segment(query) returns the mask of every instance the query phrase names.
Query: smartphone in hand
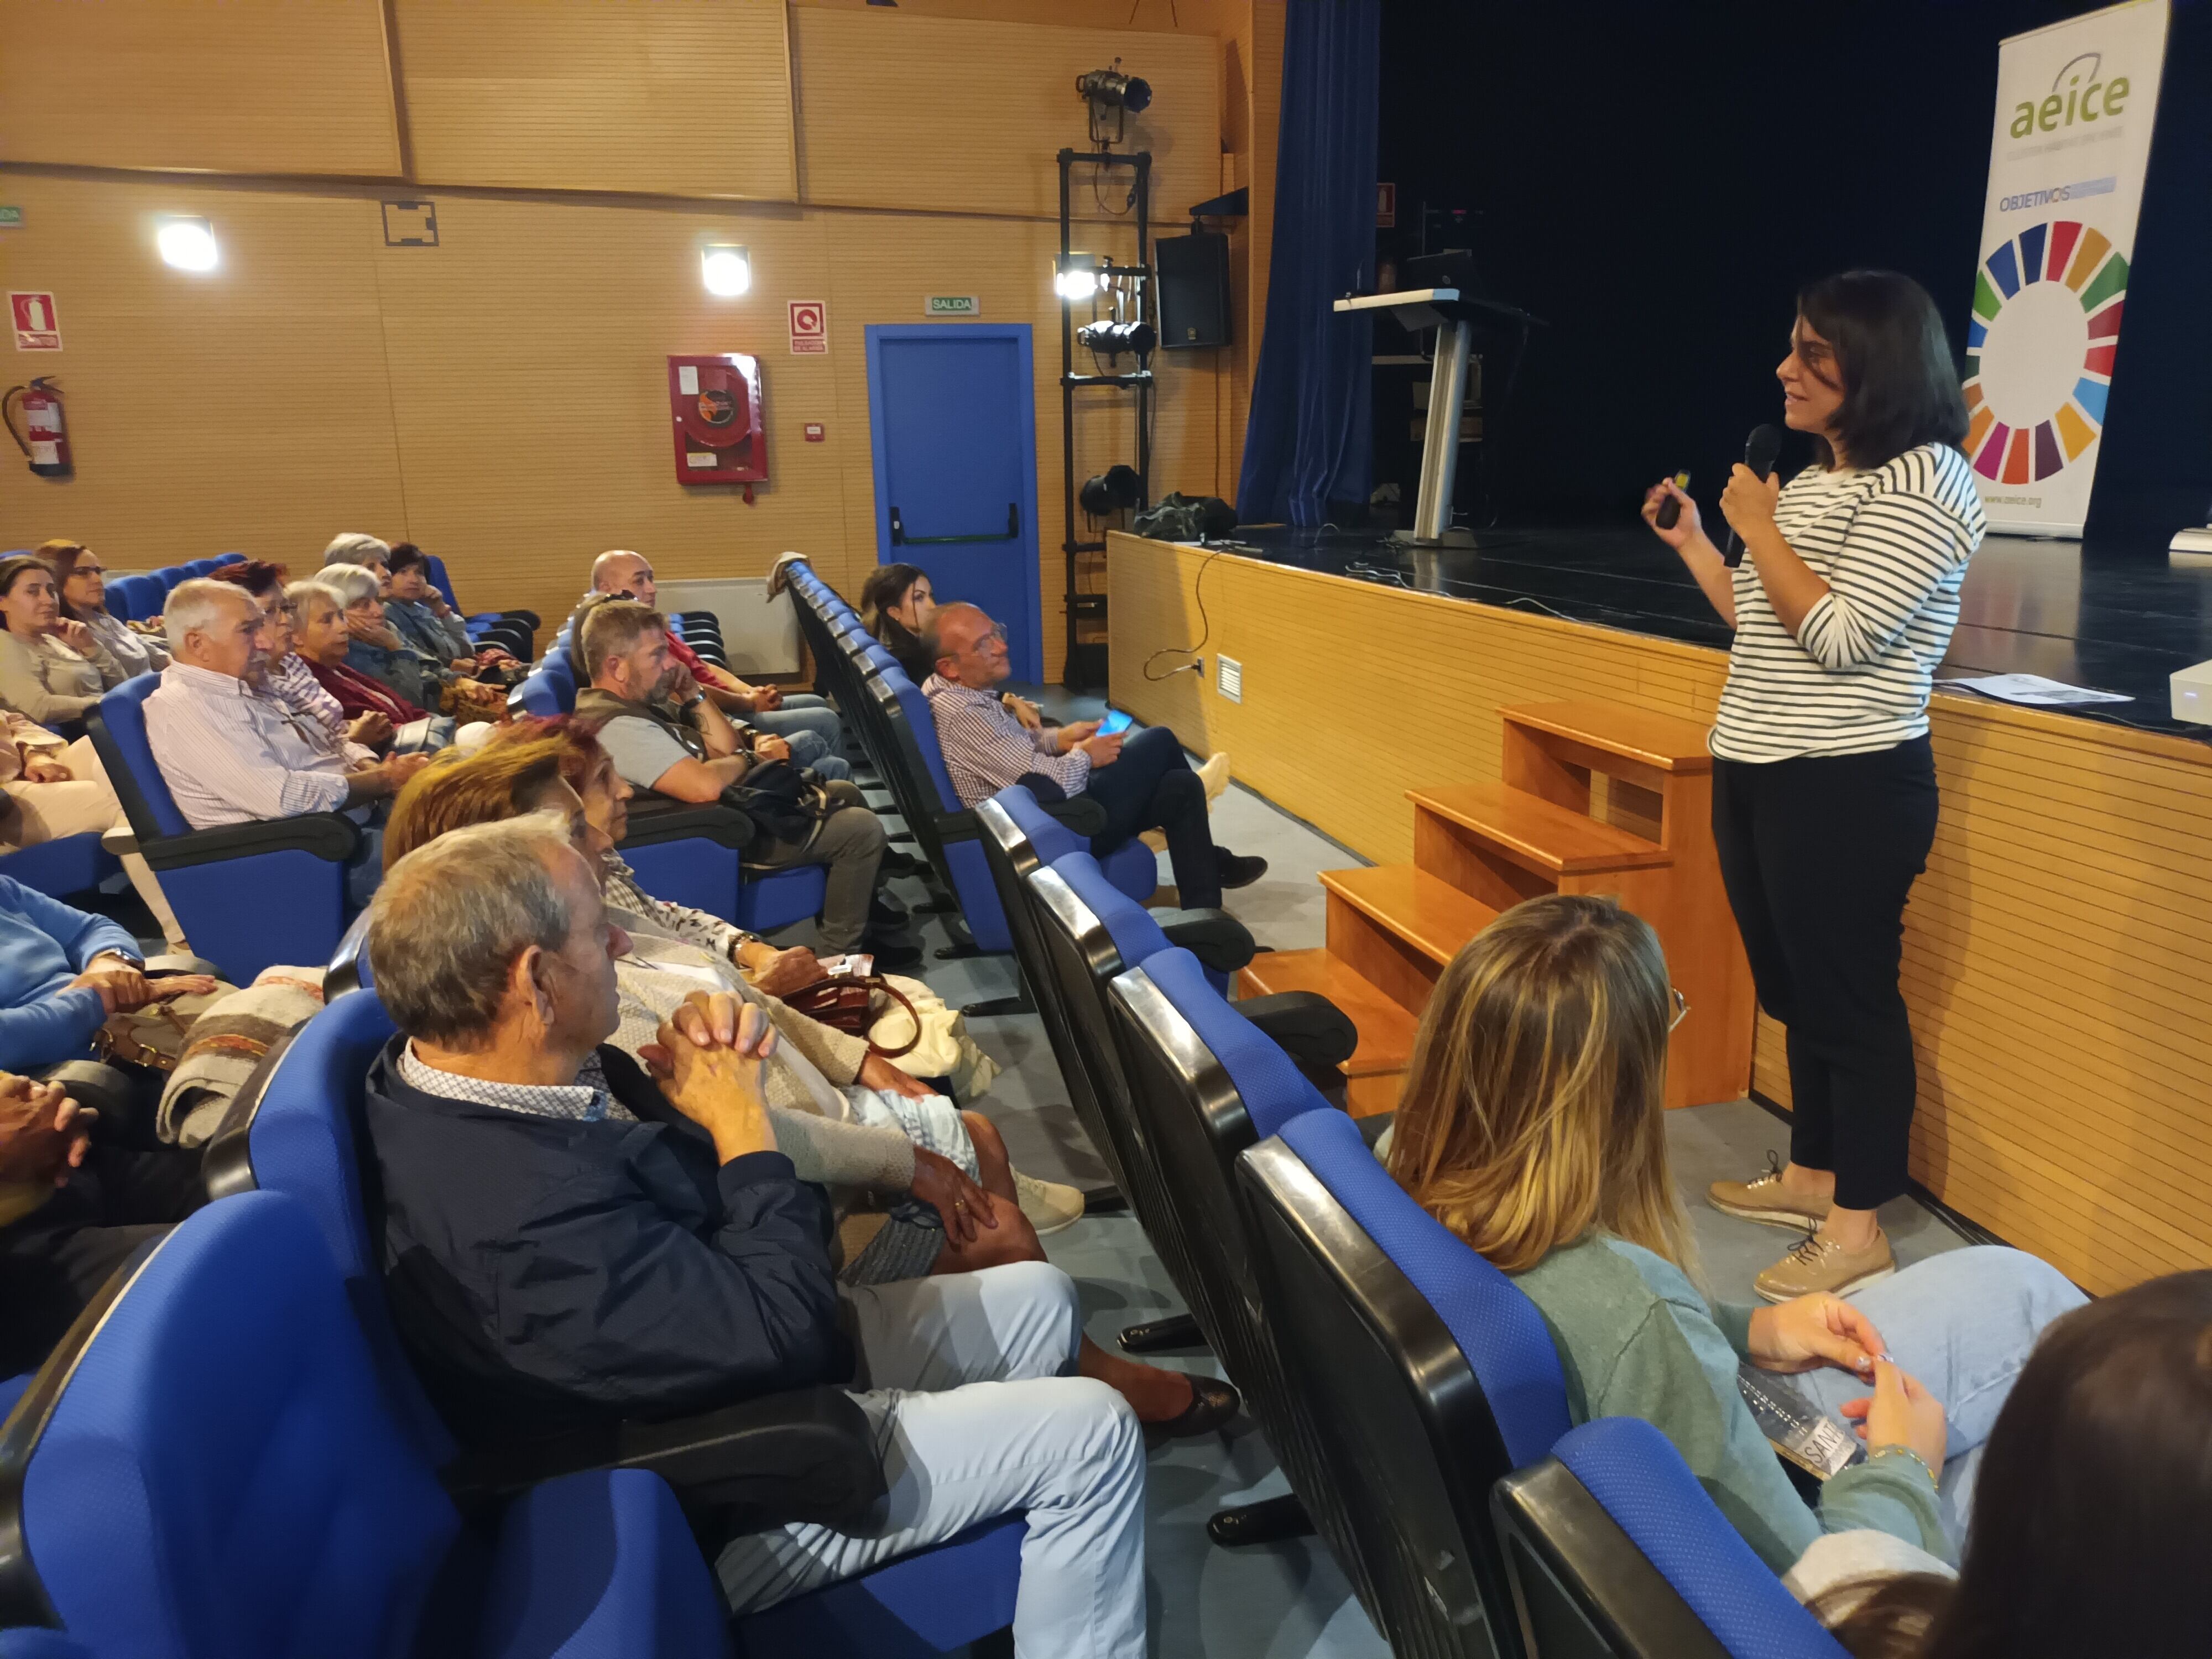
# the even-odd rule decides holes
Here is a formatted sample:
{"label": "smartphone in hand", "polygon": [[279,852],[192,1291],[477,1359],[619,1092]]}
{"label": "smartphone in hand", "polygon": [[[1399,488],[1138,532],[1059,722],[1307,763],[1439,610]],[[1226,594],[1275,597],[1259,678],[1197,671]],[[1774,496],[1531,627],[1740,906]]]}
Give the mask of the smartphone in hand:
{"label": "smartphone in hand", "polygon": [[1133,716],[1124,711],[1109,710],[1100,724],[1097,735],[1105,736],[1116,735],[1127,730],[1133,723]]}

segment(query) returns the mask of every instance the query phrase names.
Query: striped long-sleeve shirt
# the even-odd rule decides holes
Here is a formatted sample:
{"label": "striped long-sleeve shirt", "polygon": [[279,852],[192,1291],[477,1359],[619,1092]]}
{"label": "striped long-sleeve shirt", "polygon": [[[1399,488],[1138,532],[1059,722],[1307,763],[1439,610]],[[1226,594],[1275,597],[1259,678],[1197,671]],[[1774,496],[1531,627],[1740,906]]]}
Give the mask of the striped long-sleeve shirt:
{"label": "striped long-sleeve shirt", "polygon": [[349,792],[346,757],[326,747],[304,720],[274,696],[228,675],[173,661],[143,704],[148,743],[180,811],[195,830],[341,809]]}
{"label": "striped long-sleeve shirt", "polygon": [[933,674],[922,685],[936,724],[939,746],[955,792],[964,806],[972,807],[1031,772],[1050,778],[1071,798],[1083,791],[1088,781],[1091,760],[1079,748],[1061,755],[1057,750],[1058,732],[1053,729],[1030,731],[994,690],[970,688]]}
{"label": "striped long-sleeve shirt", "polygon": [[1958,618],[1965,569],[1984,534],[1985,520],[1966,459],[1948,446],[1933,443],[1909,451],[1875,470],[1828,471],[1808,467],[1781,490],[1776,526],[1797,556],[1830,586],[1792,634],[1776,616],[1751,557],[1733,573],[1736,630],[1711,747],[1716,756],[1733,761],[1765,762],[1810,755],[1843,755],[1884,750],[1926,733],[1932,673],[1944,656]]}

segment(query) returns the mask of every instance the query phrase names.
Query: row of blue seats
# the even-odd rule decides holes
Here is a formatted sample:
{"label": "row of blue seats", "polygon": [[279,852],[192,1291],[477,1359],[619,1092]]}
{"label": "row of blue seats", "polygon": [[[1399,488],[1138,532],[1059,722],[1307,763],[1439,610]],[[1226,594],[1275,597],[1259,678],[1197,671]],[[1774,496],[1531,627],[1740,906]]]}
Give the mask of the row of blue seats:
{"label": "row of blue seats", "polygon": [[1297,1500],[1396,1653],[1530,1659],[1723,1655],[1834,1659],[1841,1651],[1728,1523],[1663,1435],[1643,1420],[1607,1419],[1571,1428],[1560,1360],[1536,1308],[1505,1277],[1419,1208],[1376,1163],[1355,1121],[1325,1101],[1279,1048],[1211,992],[1199,960],[1170,943],[1148,912],[1115,886],[1077,838],[1017,787],[983,804],[977,815],[1014,939],[1077,1109],[1209,1343],[1273,1443]]}
{"label": "row of blue seats", "polygon": [[[1009,925],[984,852],[977,817],[959,800],[945,763],[928,700],[886,649],[867,632],[856,612],[802,560],[792,560],[783,568],[824,690],[857,720],[861,741],[875,769],[891,792],[896,809],[957,903],[974,950],[988,954],[1012,949]],[[1141,842],[1133,840],[1111,852],[1104,861],[1108,878],[1119,890],[1140,901],[1150,896],[1158,883],[1156,857]]]}

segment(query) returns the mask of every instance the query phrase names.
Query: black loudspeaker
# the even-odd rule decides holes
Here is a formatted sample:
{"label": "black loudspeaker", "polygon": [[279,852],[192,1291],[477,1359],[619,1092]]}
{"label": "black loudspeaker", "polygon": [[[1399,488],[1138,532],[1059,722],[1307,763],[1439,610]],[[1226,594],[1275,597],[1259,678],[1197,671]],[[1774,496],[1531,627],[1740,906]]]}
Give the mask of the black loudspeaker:
{"label": "black loudspeaker", "polygon": [[1186,236],[1160,239],[1153,246],[1159,281],[1160,346],[1164,350],[1223,346],[1231,343],[1231,305],[1228,236],[1221,234],[1196,231]]}

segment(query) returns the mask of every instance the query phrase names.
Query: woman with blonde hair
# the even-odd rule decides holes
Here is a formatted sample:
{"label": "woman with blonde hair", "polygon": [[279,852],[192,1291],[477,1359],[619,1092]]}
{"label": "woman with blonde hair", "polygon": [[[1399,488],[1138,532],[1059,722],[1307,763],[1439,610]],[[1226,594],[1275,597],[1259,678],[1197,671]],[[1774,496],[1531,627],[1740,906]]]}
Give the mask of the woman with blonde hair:
{"label": "woman with blonde hair", "polygon": [[[1442,974],[1419,1028],[1387,1160],[1391,1173],[1423,1207],[1513,1280],[1537,1307],[1559,1349],[1571,1419],[1639,1416],[1664,1431],[1732,1522],[1775,1571],[1785,1571],[1822,1533],[1872,1528],[1949,1561],[1964,1534],[1982,1444],[2039,1331],[2084,1298],[2047,1264],[2009,1249],[1966,1249],[1930,1257],[1849,1299],[1819,1292],[1769,1307],[1710,1303],[1701,1290],[1688,1222],[1669,1167],[1663,1101],[1668,1031],[1686,1011],[1651,927],[1608,898],[1553,895],[1515,906],[1466,946]],[[1739,1364],[1747,1360],[1863,1440],[1866,1457],[1825,1482],[1817,1510],[1801,1500],[1738,1391]]]}

